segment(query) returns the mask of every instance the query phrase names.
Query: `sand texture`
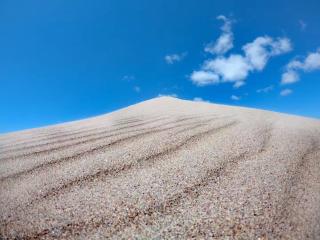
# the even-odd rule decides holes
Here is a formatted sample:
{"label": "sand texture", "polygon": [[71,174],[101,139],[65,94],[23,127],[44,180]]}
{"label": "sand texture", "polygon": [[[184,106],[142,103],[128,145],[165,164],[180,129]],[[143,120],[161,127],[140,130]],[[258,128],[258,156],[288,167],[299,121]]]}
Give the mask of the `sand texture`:
{"label": "sand texture", "polygon": [[160,97],[108,114],[93,118],[63,124],[0,135],[0,239],[190,239],[320,239],[320,121],[306,118],[252,109],[186,101],[168,97]]}

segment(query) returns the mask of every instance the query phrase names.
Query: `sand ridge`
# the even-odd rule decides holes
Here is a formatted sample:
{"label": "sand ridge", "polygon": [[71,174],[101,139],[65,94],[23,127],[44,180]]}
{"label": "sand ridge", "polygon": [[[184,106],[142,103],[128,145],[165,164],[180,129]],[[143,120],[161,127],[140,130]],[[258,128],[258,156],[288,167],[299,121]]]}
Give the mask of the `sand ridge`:
{"label": "sand ridge", "polygon": [[129,238],[188,239],[320,239],[320,121],[306,118],[252,109],[181,100],[169,97],[161,97],[137,104],[106,115],[69,123],[0,135],[0,236],[4,239],[125,239]]}

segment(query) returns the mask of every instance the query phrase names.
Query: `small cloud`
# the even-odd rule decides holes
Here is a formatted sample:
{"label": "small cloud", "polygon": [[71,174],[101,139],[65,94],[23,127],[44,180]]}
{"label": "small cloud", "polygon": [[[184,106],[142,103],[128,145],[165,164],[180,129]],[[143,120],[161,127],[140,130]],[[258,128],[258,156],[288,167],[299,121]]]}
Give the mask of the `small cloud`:
{"label": "small cloud", "polygon": [[199,86],[202,86],[215,84],[219,83],[219,76],[216,74],[211,72],[205,71],[194,71],[191,75],[190,79],[191,79],[193,83]]}
{"label": "small cloud", "polygon": [[232,100],[237,101],[241,99],[241,97],[234,95],[232,95],[231,98]]}
{"label": "small cloud", "polygon": [[311,72],[316,70],[320,70],[320,48],[315,52],[309,53],[304,59],[300,60],[296,60],[296,59],[291,61],[287,64],[285,72],[282,75],[281,84],[285,85],[287,84],[291,84],[296,82],[299,81],[300,76],[299,75],[299,71],[306,72]]}
{"label": "small cloud", "polygon": [[240,55],[235,54],[234,56],[233,54],[228,57],[219,57],[212,60],[209,60],[205,62],[203,68],[210,73],[221,77],[221,81],[224,82],[232,82],[243,81],[247,76],[250,69],[250,65],[249,65],[244,57]]}
{"label": "small cloud", "polygon": [[215,41],[208,44],[206,46],[204,50],[212,54],[216,54],[220,55],[225,53],[231,49],[233,48],[233,33],[231,29],[232,24],[232,20],[222,15],[221,15],[217,17],[218,20],[222,20],[224,23],[222,27],[221,26],[222,33],[219,38]]}
{"label": "small cloud", "polygon": [[299,22],[300,30],[303,31],[306,29],[307,25],[303,20],[299,20]]}
{"label": "small cloud", "polygon": [[239,88],[244,85],[245,85],[245,82],[243,81],[238,81],[234,83],[233,87],[235,88]]}
{"label": "small cloud", "polygon": [[270,58],[270,57],[280,55],[288,52],[292,50],[291,41],[287,38],[282,38],[272,39],[272,38],[268,36],[263,36],[265,37],[260,37],[256,38],[253,42],[246,44],[243,48],[247,60],[254,70],[258,70],[259,71],[263,70]]}
{"label": "small cloud", "polygon": [[178,95],[173,93],[171,94],[158,94],[158,97],[172,97],[177,98],[178,96]]}
{"label": "small cloud", "polygon": [[285,89],[281,91],[280,94],[282,96],[287,96],[293,93],[294,92],[290,89]]}
{"label": "small cloud", "polygon": [[291,84],[296,82],[299,81],[299,76],[297,72],[292,70],[288,70],[288,71],[282,74],[281,84],[285,85],[286,84]]}
{"label": "small cloud", "polygon": [[138,86],[134,86],[134,88],[133,88],[135,92],[139,93],[140,91],[141,93],[141,88]]}
{"label": "small cloud", "polygon": [[194,100],[192,101],[199,102],[203,102],[210,103],[210,101],[205,100],[200,97],[196,97],[192,99]]}
{"label": "small cloud", "polygon": [[127,75],[123,76],[122,80],[130,82],[131,81],[135,79],[135,76],[131,75]]}
{"label": "small cloud", "polygon": [[264,88],[260,89],[259,89],[255,92],[259,93],[267,93],[273,90],[275,88],[273,87],[275,86],[271,85]]}
{"label": "small cloud", "polygon": [[182,61],[187,55],[187,53],[186,52],[179,54],[175,54],[167,55],[165,56],[165,60],[167,63],[168,64],[174,64],[174,63]]}

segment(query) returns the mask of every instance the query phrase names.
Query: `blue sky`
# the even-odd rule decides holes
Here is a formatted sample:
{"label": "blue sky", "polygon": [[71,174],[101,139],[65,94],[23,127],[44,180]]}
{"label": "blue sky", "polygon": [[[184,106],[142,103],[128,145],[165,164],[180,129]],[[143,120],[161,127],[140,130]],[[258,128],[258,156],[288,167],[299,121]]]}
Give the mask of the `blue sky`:
{"label": "blue sky", "polygon": [[320,118],[320,64],[319,60],[320,52],[320,2],[316,0],[299,1],[295,0],[244,1],[232,0],[217,1],[207,0],[161,0],[157,1],[141,0],[122,0],[66,1],[30,0],[26,1],[0,0],[0,132],[5,132],[53,124],[102,114],[160,95],[174,95],[186,99],[204,100],[219,103],[259,108]]}

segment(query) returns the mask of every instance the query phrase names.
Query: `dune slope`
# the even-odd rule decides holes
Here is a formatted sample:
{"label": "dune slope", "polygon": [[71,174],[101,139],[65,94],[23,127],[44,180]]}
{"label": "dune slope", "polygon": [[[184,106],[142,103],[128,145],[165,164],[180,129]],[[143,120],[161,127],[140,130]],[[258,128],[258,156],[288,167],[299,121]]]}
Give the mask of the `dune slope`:
{"label": "dune slope", "polygon": [[311,119],[258,110],[187,101],[162,96],[112,113],[80,121],[0,135],[0,239],[76,239],[133,238],[184,239],[189,238],[274,239],[320,239],[320,121]]}

